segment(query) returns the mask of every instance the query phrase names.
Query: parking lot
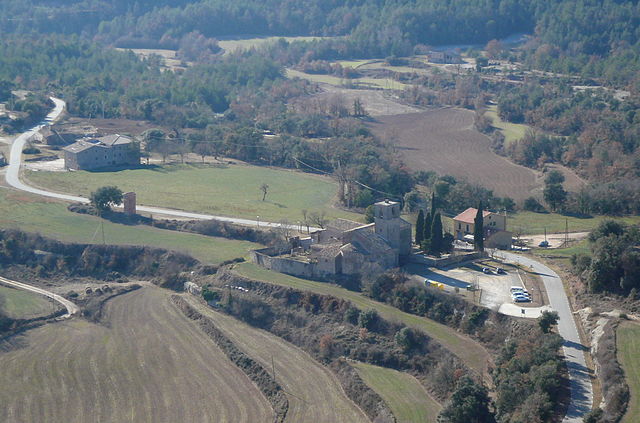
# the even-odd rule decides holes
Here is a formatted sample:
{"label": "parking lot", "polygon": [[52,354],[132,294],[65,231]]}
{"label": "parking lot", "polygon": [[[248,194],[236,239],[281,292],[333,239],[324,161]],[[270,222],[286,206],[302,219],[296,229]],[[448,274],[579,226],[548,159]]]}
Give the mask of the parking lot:
{"label": "parking lot", "polygon": [[[450,292],[455,292],[457,287],[458,292],[465,294],[467,298],[474,302],[497,311],[505,304],[510,304],[518,308],[529,308],[544,305],[543,296],[538,287],[526,282],[515,266],[507,265],[501,265],[495,262],[481,261],[483,262],[467,263],[460,267],[444,269],[427,268],[421,265],[413,264],[406,266],[405,270],[413,275],[414,280],[422,282],[426,279],[437,283],[441,283],[444,290]],[[532,302],[514,303],[510,290],[511,286],[525,287],[531,295]],[[504,274],[497,274],[497,267],[501,267],[505,272]]]}

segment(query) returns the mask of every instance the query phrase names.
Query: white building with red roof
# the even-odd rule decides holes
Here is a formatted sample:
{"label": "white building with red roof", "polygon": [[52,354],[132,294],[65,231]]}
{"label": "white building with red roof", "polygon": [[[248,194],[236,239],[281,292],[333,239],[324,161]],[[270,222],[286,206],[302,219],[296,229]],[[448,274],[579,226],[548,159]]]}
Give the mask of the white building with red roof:
{"label": "white building with red roof", "polygon": [[[483,231],[485,239],[485,246],[489,248],[499,248],[508,249],[511,247],[512,233],[507,230],[507,215],[484,210],[483,213]],[[467,240],[473,242],[473,237],[475,225],[475,220],[478,210],[475,208],[469,208],[453,218],[455,239],[460,240]]]}

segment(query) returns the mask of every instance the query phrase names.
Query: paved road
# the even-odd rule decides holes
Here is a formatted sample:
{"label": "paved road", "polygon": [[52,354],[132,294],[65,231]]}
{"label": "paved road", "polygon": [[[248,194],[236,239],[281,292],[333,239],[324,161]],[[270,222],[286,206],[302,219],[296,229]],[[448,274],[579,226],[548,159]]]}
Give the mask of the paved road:
{"label": "paved road", "polygon": [[571,401],[566,415],[563,422],[570,423],[581,423],[583,415],[590,411],[593,403],[593,391],[588,369],[586,365],[584,352],[587,348],[582,345],[572,312],[560,277],[551,269],[543,264],[524,256],[506,252],[500,252],[495,254],[511,262],[516,262],[530,267],[541,276],[552,308],[559,314],[558,332],[564,339],[563,349],[569,372],[571,392]]}
{"label": "paved road", "polygon": [[79,312],[79,308],[72,302],[59,295],[34,286],[29,285],[19,282],[0,277],[0,284],[2,284],[21,289],[42,295],[52,299],[62,304],[67,310],[67,314],[63,315],[62,318],[67,318],[73,316]]}
{"label": "paved road", "polygon": [[[55,103],[55,107],[53,111],[49,113],[44,121],[15,139],[12,145],[9,165],[5,177],[8,184],[13,187],[20,190],[47,197],[59,199],[72,202],[89,203],[89,199],[82,197],[48,191],[32,187],[23,183],[20,179],[20,169],[22,162],[22,151],[26,142],[43,127],[49,125],[56,121],[66,106],[66,104],[63,100],[51,97],[51,100]],[[171,216],[181,218],[204,220],[216,220],[231,223],[251,226],[270,227],[275,228],[283,226],[279,223],[268,222],[246,219],[187,212],[178,210],[155,207],[143,206],[138,206],[136,210],[157,215]],[[289,228],[295,230],[299,229],[299,225],[288,225]],[[313,230],[317,228],[309,228]]]}

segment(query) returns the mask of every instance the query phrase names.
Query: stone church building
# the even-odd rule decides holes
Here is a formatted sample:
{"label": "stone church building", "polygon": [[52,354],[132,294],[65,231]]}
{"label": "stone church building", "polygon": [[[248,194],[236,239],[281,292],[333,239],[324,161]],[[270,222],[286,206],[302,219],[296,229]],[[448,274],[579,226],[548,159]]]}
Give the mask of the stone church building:
{"label": "stone church building", "polygon": [[411,224],[400,218],[400,203],[385,200],[374,205],[375,218],[374,223],[365,224],[343,219],[338,219],[328,224],[326,228],[314,232],[307,238],[293,238],[285,249],[269,248],[251,251],[251,257],[254,262],[268,269],[305,278],[319,279],[344,275],[348,276],[360,274],[367,267],[386,269],[397,267],[408,258],[411,252],[412,237]]}

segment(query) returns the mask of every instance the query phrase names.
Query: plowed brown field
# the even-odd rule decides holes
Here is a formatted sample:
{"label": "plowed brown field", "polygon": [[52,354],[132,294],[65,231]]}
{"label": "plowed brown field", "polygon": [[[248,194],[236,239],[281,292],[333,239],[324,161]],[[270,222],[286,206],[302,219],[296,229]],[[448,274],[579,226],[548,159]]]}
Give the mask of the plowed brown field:
{"label": "plowed brown field", "polygon": [[217,327],[239,348],[270,371],[275,367],[276,380],[285,389],[289,403],[289,409],[285,421],[293,423],[330,423],[339,422],[364,423],[369,421],[362,411],[346,396],[339,382],[331,372],[302,350],[278,337],[265,331],[254,328],[227,315],[217,312],[188,296],[184,296],[186,300],[200,312],[211,319]]}
{"label": "plowed brown field", "polygon": [[428,111],[391,116],[380,116],[371,126],[373,131],[397,147],[406,164],[413,170],[435,171],[440,174],[448,174],[460,178],[465,178],[469,181],[493,190],[495,195],[512,197],[517,201],[541,192],[542,182],[533,170],[517,165],[505,158],[497,155],[491,149],[489,138],[477,131],[473,125],[473,112],[466,110],[447,108],[442,108]]}
{"label": "plowed brown field", "polygon": [[0,355],[0,421],[25,423],[36,422],[150,422],[273,422],[273,410],[258,389],[195,324],[182,315],[169,300],[167,292],[153,287],[146,288],[114,298],[105,307],[104,324],[97,325],[78,318],[65,322],[49,324],[26,333],[23,347]]}

